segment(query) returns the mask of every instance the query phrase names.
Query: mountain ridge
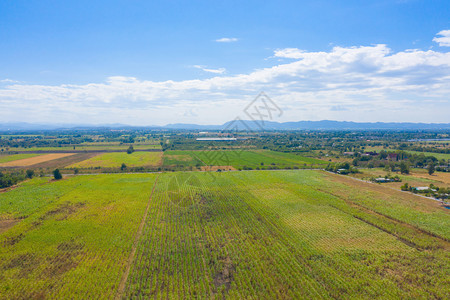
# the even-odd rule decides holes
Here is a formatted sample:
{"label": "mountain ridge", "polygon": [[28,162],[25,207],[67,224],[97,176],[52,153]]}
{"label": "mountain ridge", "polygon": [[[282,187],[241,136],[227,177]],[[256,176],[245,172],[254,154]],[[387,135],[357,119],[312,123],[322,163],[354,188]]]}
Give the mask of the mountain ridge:
{"label": "mountain ridge", "polygon": [[450,123],[423,123],[401,122],[364,122],[342,121],[325,120],[317,121],[310,121],[284,122],[241,120],[233,120],[220,125],[204,125],[185,123],[179,123],[169,124],[162,126],[153,125],[143,126],[136,126],[118,123],[110,124],[44,124],[21,122],[0,123],[0,131],[54,130],[99,129],[137,129],[141,128],[154,129],[202,130],[243,130],[262,131],[285,130],[450,130]]}

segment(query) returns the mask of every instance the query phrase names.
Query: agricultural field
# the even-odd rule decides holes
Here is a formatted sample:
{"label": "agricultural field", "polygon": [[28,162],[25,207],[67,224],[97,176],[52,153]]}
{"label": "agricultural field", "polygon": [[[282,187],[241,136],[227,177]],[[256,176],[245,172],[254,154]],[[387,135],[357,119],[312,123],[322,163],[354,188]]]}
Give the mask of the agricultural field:
{"label": "agricultural field", "polygon": [[157,166],[161,164],[163,152],[135,152],[128,154],[125,152],[115,152],[113,153],[109,153],[101,154],[83,161],[68,166],[68,168],[93,168],[97,167],[112,168],[120,168],[123,162],[129,167],[150,166]]}
{"label": "agricultural field", "polygon": [[[75,151],[97,151],[101,150],[112,151],[116,151],[121,150],[126,151],[130,145],[105,144],[100,144],[96,143],[95,145],[83,145],[85,144],[68,146],[54,147],[43,147],[21,148],[22,147],[14,148],[9,148],[10,151],[30,152],[39,151]],[[134,145],[133,143],[134,150],[157,150],[161,149],[161,145],[151,144],[140,144]]]}
{"label": "agricultural field", "polygon": [[344,176],[313,170],[292,170],[288,171],[249,171],[220,173],[200,172],[176,172],[157,174],[131,174],[72,176],[60,181],[38,178],[21,183],[19,187],[0,195],[0,298],[16,299],[29,298],[105,298],[128,299],[132,298],[175,299],[197,298],[206,299],[374,299],[398,298],[409,299],[445,299],[449,293],[450,251],[450,213],[435,201]]}
{"label": "agricultural field", "polygon": [[327,163],[325,161],[289,153],[285,153],[265,150],[240,150],[238,149],[233,151],[227,150],[181,151],[183,150],[165,151],[164,162],[165,166],[175,165],[190,166],[207,166],[211,165],[220,166],[231,166],[237,169],[254,168],[259,168],[264,169],[274,167],[280,168],[295,167],[299,168],[314,165],[324,167]]}
{"label": "agricultural field", "polygon": [[74,155],[74,153],[52,153],[50,154],[36,155],[32,155],[25,158],[10,161],[2,163],[0,163],[0,167],[25,167],[32,166],[50,161],[51,161],[67,157]]}
{"label": "agricultural field", "polygon": [[0,164],[12,161],[20,160],[37,156],[42,155],[40,154],[14,154],[10,155],[0,155]]}
{"label": "agricultural field", "polygon": [[130,175],[123,174],[119,176],[112,175],[80,176],[56,182],[51,181],[47,178],[37,178],[22,184],[16,189],[0,194],[0,232],[0,299],[21,299],[66,298],[91,299],[100,297],[106,299],[114,296],[128,258],[134,240],[134,236],[144,213],[156,177],[152,175]]}
{"label": "agricultural field", "polygon": [[420,169],[414,168],[410,169],[410,174],[402,174],[399,172],[388,172],[381,168],[374,168],[372,169],[359,169],[360,173],[351,174],[351,176],[359,179],[368,180],[372,177],[378,178],[381,177],[385,177],[388,173],[392,176],[398,176],[401,180],[401,182],[396,182],[382,183],[385,185],[392,187],[398,188],[406,182],[410,185],[415,187],[420,186],[428,186],[431,184],[441,187],[450,187],[450,172],[436,172],[431,175],[428,174],[426,169]]}

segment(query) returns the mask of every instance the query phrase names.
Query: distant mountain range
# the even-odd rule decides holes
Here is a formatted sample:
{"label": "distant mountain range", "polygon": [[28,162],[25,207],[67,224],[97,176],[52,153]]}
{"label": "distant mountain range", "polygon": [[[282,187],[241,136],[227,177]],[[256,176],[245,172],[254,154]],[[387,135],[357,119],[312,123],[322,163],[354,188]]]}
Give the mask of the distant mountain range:
{"label": "distant mountain range", "polygon": [[0,131],[31,131],[65,129],[108,129],[106,128],[115,129],[167,129],[190,130],[246,130],[259,131],[264,130],[268,131],[279,130],[450,130],[450,123],[406,123],[402,122],[396,123],[392,122],[388,123],[383,122],[367,123],[340,121],[334,121],[326,120],[318,121],[278,122],[272,122],[268,121],[262,122],[236,120],[220,125],[205,125],[176,123],[163,126],[133,126],[122,124],[102,124],[98,125],[78,124],[35,124],[22,122],[18,123],[0,123]]}

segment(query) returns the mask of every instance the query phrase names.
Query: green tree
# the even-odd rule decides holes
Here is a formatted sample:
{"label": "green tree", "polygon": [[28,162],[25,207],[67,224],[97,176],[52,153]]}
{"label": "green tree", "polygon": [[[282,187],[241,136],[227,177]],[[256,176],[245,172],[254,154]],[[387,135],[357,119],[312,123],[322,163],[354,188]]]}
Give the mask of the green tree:
{"label": "green tree", "polygon": [[402,191],[408,191],[409,190],[409,186],[408,183],[406,183],[402,185],[401,188]]}
{"label": "green tree", "polygon": [[433,163],[430,163],[427,168],[428,174],[431,175],[435,172],[435,167]]}
{"label": "green tree", "polygon": [[26,174],[27,178],[31,179],[34,175],[34,171],[29,169],[27,171],[26,169]]}
{"label": "green tree", "polygon": [[74,168],[74,174],[78,174],[79,173],[79,169],[78,168]]}
{"label": "green tree", "polygon": [[62,179],[62,175],[59,169],[55,169],[53,172],[54,178],[55,180],[59,180]]}
{"label": "green tree", "polygon": [[127,150],[127,154],[132,154],[134,151],[133,145],[132,147],[131,144]]}
{"label": "green tree", "polygon": [[409,166],[405,163],[407,162],[402,161],[400,164],[400,170],[401,174],[409,174]]}
{"label": "green tree", "polygon": [[127,168],[126,164],[124,163],[122,163],[121,168],[122,171],[126,170]]}

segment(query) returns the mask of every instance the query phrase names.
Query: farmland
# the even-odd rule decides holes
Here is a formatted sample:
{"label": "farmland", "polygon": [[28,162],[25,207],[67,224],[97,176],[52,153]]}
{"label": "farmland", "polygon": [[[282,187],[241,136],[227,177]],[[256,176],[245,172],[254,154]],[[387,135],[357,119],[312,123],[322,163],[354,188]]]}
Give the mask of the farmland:
{"label": "farmland", "polygon": [[155,174],[124,174],[68,177],[60,182],[43,177],[24,182],[16,189],[0,194],[1,243],[0,250],[0,294],[1,298],[148,298],[160,299],[197,298],[257,298],[261,299],[290,298],[316,299],[387,298],[444,299],[448,293],[450,222],[449,212],[435,201],[322,171],[296,170],[212,173],[206,172],[182,172]]}
{"label": "farmland", "polygon": [[14,160],[3,163],[0,164],[0,167],[25,167],[35,165],[41,163],[45,163],[45,162],[54,160],[70,156],[74,154],[75,153],[53,153],[51,154],[35,155],[29,156],[25,158]]}
{"label": "farmland", "polygon": [[102,154],[80,162],[70,165],[69,168],[82,168],[105,167],[114,167],[119,168],[123,162],[128,166],[134,167],[143,166],[155,166],[160,165],[162,158],[162,152],[135,152],[131,154],[127,154],[126,152],[118,152],[116,153],[108,153]]}
{"label": "farmland", "polygon": [[12,155],[1,155],[0,158],[0,164],[2,163],[6,163],[12,161],[20,160],[37,156],[41,155],[39,154],[14,154]]}
{"label": "farmland", "polygon": [[215,150],[193,151],[185,151],[177,150],[165,152],[164,161],[164,165],[168,166],[172,165],[191,166],[207,166],[211,165],[218,166],[231,166],[237,169],[245,169],[249,168],[256,169],[276,168],[311,167],[311,165],[324,166],[327,162],[320,160],[294,154],[277,152],[273,151],[259,150],[250,151],[237,149],[238,150]]}

